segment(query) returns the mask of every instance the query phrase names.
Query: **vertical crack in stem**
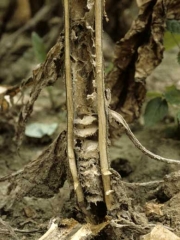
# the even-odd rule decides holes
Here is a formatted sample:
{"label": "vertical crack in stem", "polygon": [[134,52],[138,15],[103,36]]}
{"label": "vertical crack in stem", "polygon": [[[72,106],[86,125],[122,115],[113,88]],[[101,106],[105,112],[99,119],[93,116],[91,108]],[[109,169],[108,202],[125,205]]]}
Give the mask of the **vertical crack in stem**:
{"label": "vertical crack in stem", "polygon": [[102,17],[104,0],[95,0],[95,31],[96,37],[95,35],[96,55],[96,77],[97,93],[98,115],[99,134],[98,138],[99,146],[100,160],[102,179],[103,183],[104,191],[105,202],[108,210],[111,210],[112,203],[113,197],[112,199],[112,194],[110,180],[109,161],[108,163],[107,144],[108,133],[107,122],[107,113],[106,108],[107,108],[105,99],[104,78],[103,54],[102,45]]}
{"label": "vertical crack in stem", "polygon": [[69,10],[69,2],[68,0],[64,0],[64,5],[65,25],[65,71],[66,87],[66,91],[67,111],[67,151],[69,163],[69,167],[72,175],[74,186],[75,191],[77,196],[77,200],[80,206],[81,207],[85,206],[83,193],[78,177],[78,173],[77,169],[75,156],[74,151],[74,135],[73,130],[74,125],[73,123],[74,117],[74,113],[73,92],[73,88],[71,72],[70,48],[70,31]]}

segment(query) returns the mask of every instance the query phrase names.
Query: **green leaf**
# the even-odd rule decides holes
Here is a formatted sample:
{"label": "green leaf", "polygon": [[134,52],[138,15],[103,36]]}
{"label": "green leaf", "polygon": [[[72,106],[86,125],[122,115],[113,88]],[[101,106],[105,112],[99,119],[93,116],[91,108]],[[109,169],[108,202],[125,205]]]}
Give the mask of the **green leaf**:
{"label": "green leaf", "polygon": [[176,115],[177,119],[179,125],[180,123],[180,111],[179,112],[178,111]]}
{"label": "green leaf", "polygon": [[172,33],[167,31],[166,31],[164,35],[164,46],[166,50],[172,49],[174,47],[178,45],[176,44],[180,42],[180,34],[175,34],[174,32],[172,37]]}
{"label": "green leaf", "polygon": [[35,32],[33,32],[32,35],[32,44],[35,55],[38,61],[41,63],[45,60],[46,56],[46,51],[45,46],[43,42],[43,39]]}
{"label": "green leaf", "polygon": [[180,21],[176,20],[167,20],[166,23],[166,29],[172,33],[179,33],[180,35]]}
{"label": "green leaf", "polygon": [[150,91],[148,91],[146,95],[148,99],[149,98],[162,97],[162,93],[158,92]]}
{"label": "green leaf", "polygon": [[146,107],[144,116],[145,124],[148,128],[149,127],[160,121],[167,115],[168,111],[168,105],[166,100],[161,98],[160,96],[149,101]]}
{"label": "green leaf", "polygon": [[107,67],[105,69],[105,74],[107,74],[112,70],[114,66],[113,63],[109,63]]}
{"label": "green leaf", "polygon": [[177,59],[179,65],[180,63],[180,52],[178,52]]}
{"label": "green leaf", "polygon": [[167,103],[174,104],[180,104],[180,90],[179,90],[173,85],[174,86],[167,87],[165,92],[164,95],[165,99],[169,102]]}

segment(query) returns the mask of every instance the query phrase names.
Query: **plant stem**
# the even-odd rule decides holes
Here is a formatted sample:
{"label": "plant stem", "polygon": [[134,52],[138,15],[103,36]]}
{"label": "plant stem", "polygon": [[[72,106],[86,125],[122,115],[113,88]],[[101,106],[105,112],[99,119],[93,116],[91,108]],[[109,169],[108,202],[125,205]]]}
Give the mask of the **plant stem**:
{"label": "plant stem", "polygon": [[77,196],[77,200],[80,206],[84,205],[84,197],[83,193],[78,177],[78,175],[76,163],[74,151],[74,135],[73,130],[74,124],[73,126],[74,114],[73,91],[73,86],[72,81],[71,70],[70,49],[70,31],[69,10],[69,0],[64,0],[64,5],[65,25],[65,69],[66,87],[66,91],[67,111],[67,151],[69,163],[69,167],[72,175],[74,186],[75,191]]}
{"label": "plant stem", "polygon": [[104,0],[95,0],[95,29],[96,37],[95,35],[96,55],[96,76],[97,94],[98,116],[99,120],[98,121],[99,136],[98,137],[99,147],[100,161],[102,178],[104,190],[104,194],[106,206],[108,210],[110,210],[112,205],[112,194],[110,182],[110,175],[108,158],[107,149],[107,118],[106,103],[105,99],[104,78],[103,53],[102,46],[102,20],[103,6]]}

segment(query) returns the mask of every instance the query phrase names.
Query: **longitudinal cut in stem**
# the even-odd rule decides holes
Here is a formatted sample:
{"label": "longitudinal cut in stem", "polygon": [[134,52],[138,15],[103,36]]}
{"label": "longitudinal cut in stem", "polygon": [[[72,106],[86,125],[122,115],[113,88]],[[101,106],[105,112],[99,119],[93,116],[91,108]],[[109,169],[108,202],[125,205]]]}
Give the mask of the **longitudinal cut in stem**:
{"label": "longitudinal cut in stem", "polygon": [[103,61],[102,40],[102,18],[103,6],[104,0],[95,0],[95,29],[96,37],[95,35],[96,55],[96,76],[97,94],[98,114],[99,134],[98,138],[99,146],[100,159],[101,171],[103,183],[105,200],[108,211],[109,210],[111,209],[112,201],[112,194],[110,182],[110,175],[108,158],[107,149],[107,113],[105,97],[104,80],[104,70]]}
{"label": "longitudinal cut in stem", "polygon": [[78,203],[82,206],[84,205],[84,197],[83,193],[78,177],[78,175],[76,163],[74,151],[74,140],[73,125],[74,113],[73,92],[73,88],[71,72],[70,48],[70,33],[69,12],[69,2],[68,0],[64,0],[64,5],[65,25],[65,68],[66,88],[66,92],[67,110],[68,114],[67,119],[67,151],[68,155],[69,165],[73,180],[74,184],[74,188],[77,196]]}

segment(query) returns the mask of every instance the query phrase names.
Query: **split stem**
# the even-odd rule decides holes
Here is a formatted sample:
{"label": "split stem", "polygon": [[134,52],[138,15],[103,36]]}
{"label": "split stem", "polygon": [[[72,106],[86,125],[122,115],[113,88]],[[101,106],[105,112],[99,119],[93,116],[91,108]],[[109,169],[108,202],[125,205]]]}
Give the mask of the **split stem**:
{"label": "split stem", "polygon": [[110,175],[108,158],[107,149],[108,130],[107,125],[107,109],[105,97],[104,78],[103,54],[103,51],[102,46],[103,48],[102,39],[102,29],[103,31],[102,24],[103,10],[104,0],[95,0],[95,31],[96,37],[95,35],[96,55],[96,75],[97,95],[98,117],[98,125],[99,123],[98,130],[99,128],[98,137],[99,147],[100,161],[102,178],[104,191],[104,195],[106,206],[108,210],[111,210],[112,202],[112,194],[110,180]]}
{"label": "split stem", "polygon": [[85,205],[84,202],[84,197],[83,193],[78,177],[78,173],[77,169],[75,156],[74,151],[74,134],[73,129],[74,125],[73,123],[74,117],[74,113],[73,92],[73,88],[71,72],[70,48],[70,30],[69,9],[69,0],[64,0],[64,5],[65,25],[65,69],[66,87],[66,91],[67,111],[68,114],[67,119],[67,151],[69,163],[69,167],[72,175],[74,186],[74,187],[77,197],[78,202],[80,206]]}

